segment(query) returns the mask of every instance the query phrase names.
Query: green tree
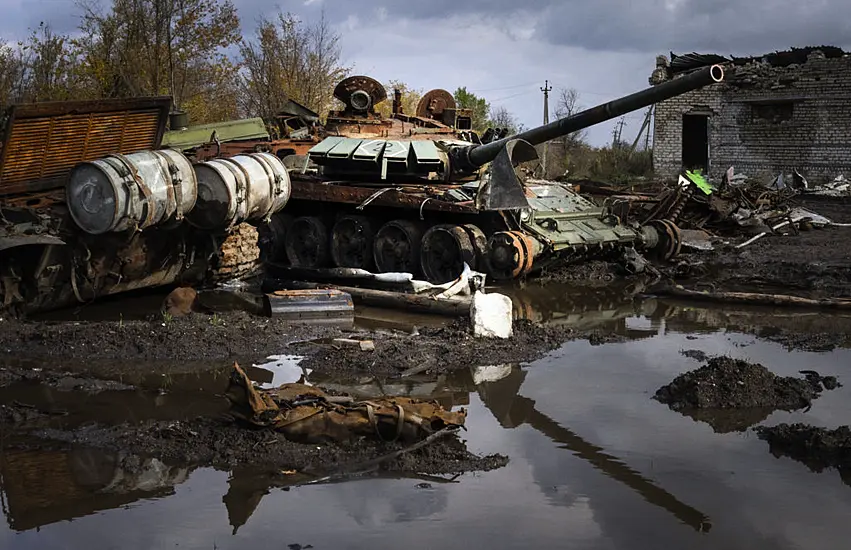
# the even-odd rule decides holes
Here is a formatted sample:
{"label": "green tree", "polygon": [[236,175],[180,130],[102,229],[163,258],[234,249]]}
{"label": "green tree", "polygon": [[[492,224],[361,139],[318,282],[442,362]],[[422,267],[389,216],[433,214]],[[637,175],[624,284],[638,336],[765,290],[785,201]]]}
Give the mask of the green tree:
{"label": "green tree", "polygon": [[489,123],[490,105],[484,98],[480,98],[474,94],[467,91],[466,87],[458,87],[454,93],[454,97],[458,108],[472,109],[472,122],[473,130],[479,133],[484,132],[487,128]]}
{"label": "green tree", "polygon": [[14,102],[20,101],[22,93],[23,84],[25,79],[25,64],[22,56],[20,47],[16,48],[5,44],[4,40],[0,39],[0,108]]}

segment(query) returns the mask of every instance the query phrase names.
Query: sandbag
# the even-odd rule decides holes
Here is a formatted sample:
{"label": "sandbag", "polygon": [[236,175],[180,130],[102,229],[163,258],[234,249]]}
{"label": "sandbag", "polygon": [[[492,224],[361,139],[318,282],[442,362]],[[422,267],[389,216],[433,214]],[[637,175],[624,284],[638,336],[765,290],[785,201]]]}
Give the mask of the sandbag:
{"label": "sandbag", "polygon": [[330,395],[316,387],[298,383],[285,384],[275,389],[265,390],[256,388],[243,370],[235,362],[226,394],[231,404],[231,413],[234,417],[257,427],[270,428],[282,433],[290,440],[312,443],[327,441],[350,442],[362,437],[376,438],[387,441],[418,441],[444,428],[463,426],[466,418],[466,408],[456,412],[444,410],[436,401],[429,402],[402,397],[395,397],[356,401],[346,395]]}

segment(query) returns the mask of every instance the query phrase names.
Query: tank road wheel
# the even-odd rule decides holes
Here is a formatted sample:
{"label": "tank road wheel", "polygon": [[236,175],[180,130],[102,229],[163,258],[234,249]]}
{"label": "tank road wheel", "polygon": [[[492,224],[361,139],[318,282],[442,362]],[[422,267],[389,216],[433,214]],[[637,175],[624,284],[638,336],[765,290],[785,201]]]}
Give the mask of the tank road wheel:
{"label": "tank road wheel", "polygon": [[471,268],[475,270],[486,270],[487,246],[487,238],[483,231],[478,226],[471,224],[466,224],[461,226],[467,233],[470,239],[476,254],[475,260],[475,264],[470,264]]}
{"label": "tank road wheel", "polygon": [[423,236],[421,247],[421,264],[424,275],[428,281],[439,284],[451,281],[460,276],[466,263],[474,270],[476,266],[476,253],[469,235],[462,227],[446,224],[432,226]]}
{"label": "tank road wheel", "polygon": [[374,267],[373,250],[373,244],[375,233],[372,221],[368,218],[363,216],[343,216],[337,221],[332,230],[331,248],[330,252],[334,263],[337,267],[358,268],[370,271]]}
{"label": "tank road wheel", "polygon": [[488,242],[488,251],[487,261],[490,273],[495,279],[502,280],[517,278],[527,271],[531,266],[531,261],[528,257],[530,253],[528,243],[522,234],[513,231],[498,232],[491,236]]}
{"label": "tank road wheel", "polygon": [[373,250],[376,267],[379,272],[407,272],[415,275],[419,274],[420,254],[420,249],[423,230],[421,224],[406,220],[393,220],[383,225],[375,235]]}
{"label": "tank road wheel", "polygon": [[677,256],[681,249],[681,235],[677,226],[672,222],[668,220],[660,220],[651,221],[648,225],[654,228],[658,235],[658,241],[653,251],[657,257],[665,260],[669,260]]}
{"label": "tank road wheel", "polygon": [[287,230],[286,234],[285,248],[288,261],[293,267],[318,268],[326,266],[329,260],[329,246],[328,231],[320,218],[313,216],[305,216],[294,219]]}
{"label": "tank road wheel", "polygon": [[677,225],[672,220],[661,220],[667,225],[667,234],[673,245],[671,248],[670,256],[666,259],[671,259],[676,257],[681,253],[682,239],[682,235]]}
{"label": "tank road wheel", "polygon": [[292,216],[283,213],[279,213],[272,216],[267,224],[258,227],[259,239],[259,244],[261,251],[261,258],[265,261],[277,262],[286,259],[286,253],[285,247],[286,239],[286,233],[288,228],[292,222]]}

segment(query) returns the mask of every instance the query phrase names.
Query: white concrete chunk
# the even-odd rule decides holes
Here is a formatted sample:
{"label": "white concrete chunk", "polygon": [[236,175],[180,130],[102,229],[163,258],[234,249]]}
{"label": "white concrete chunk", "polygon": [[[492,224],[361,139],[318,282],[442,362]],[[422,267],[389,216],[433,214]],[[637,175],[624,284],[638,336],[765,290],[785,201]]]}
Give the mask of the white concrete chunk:
{"label": "white concrete chunk", "polygon": [[474,337],[487,337],[508,338],[512,336],[512,300],[507,296],[495,293],[487,294],[477,290],[472,299],[470,316],[472,321]]}

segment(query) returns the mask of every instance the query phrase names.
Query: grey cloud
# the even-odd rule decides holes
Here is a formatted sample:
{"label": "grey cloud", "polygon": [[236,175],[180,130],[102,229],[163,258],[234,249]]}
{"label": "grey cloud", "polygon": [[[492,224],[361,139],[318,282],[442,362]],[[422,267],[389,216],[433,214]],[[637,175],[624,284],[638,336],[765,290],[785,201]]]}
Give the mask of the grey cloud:
{"label": "grey cloud", "polygon": [[[710,51],[726,54],[759,54],[794,46],[830,44],[842,46],[851,45],[851,5],[845,0],[825,0],[807,3],[796,0],[625,0],[527,0],[521,4],[513,0],[433,0],[429,2],[392,2],[388,0],[322,0],[270,3],[259,0],[234,0],[242,19],[244,30],[250,34],[259,15],[274,13],[279,7],[309,18],[316,17],[323,8],[330,20],[338,22],[354,15],[365,21],[375,17],[381,8],[389,19],[400,18],[440,25],[452,17],[471,16],[497,27],[510,28],[519,17],[537,22],[533,38],[548,43],[582,48],[593,51],[623,51],[661,53],[669,51]],[[75,28],[79,11],[73,0],[51,0],[39,2],[0,0],[0,6],[5,12],[0,28],[0,38],[19,38],[41,21],[48,21],[59,32],[70,32]],[[428,26],[422,29],[424,38],[428,36]]]}
{"label": "grey cloud", "polygon": [[741,2],[730,0],[633,0],[630,6],[618,0],[598,0],[592,3],[578,2],[555,3],[548,9],[541,32],[544,39],[552,43],[584,47],[591,50],[665,52],[669,51],[710,51],[725,54],[760,54],[795,46],[818,45],[848,45],[851,28],[851,5],[843,0],[827,0],[810,4],[789,0],[772,0]]}
{"label": "grey cloud", "polygon": [[473,16],[490,19],[495,26],[510,26],[517,15],[538,18],[536,38],[546,42],[595,50],[654,52],[697,50],[743,55],[764,53],[793,46],[818,45],[851,45],[851,5],[845,0],[825,0],[809,3],[793,0],[610,0],[527,0],[521,4],[513,0],[433,0],[429,2],[410,2],[326,0],[313,2],[308,8],[315,9],[322,5],[331,17],[341,19],[353,14],[368,19],[381,6],[388,16],[438,22],[453,16]]}
{"label": "grey cloud", "polygon": [[0,19],[0,39],[8,41],[20,40],[29,35],[31,31],[37,29],[41,22],[48,24],[54,32],[65,34],[73,32],[77,27],[81,11],[76,5],[74,0],[57,0],[38,2],[28,2],[24,0],[0,0],[0,11],[3,15]]}

